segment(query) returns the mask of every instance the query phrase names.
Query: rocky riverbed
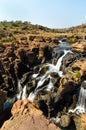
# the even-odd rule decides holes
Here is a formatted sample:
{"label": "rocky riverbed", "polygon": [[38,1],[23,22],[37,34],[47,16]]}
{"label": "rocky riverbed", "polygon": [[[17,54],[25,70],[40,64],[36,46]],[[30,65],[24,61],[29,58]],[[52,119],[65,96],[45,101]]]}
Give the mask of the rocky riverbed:
{"label": "rocky riverbed", "polygon": [[[5,45],[0,46],[0,59],[1,57],[0,66],[0,94],[1,92],[0,100],[1,98],[0,104],[0,108],[1,116],[0,118],[1,130],[25,130],[29,129],[38,130],[40,129],[45,130],[61,130],[59,129],[66,130],[86,130],[86,97],[85,93],[86,85],[86,43],[85,41],[79,43],[75,43],[71,46],[65,42],[59,43],[58,40],[54,40],[52,44],[50,44],[42,39],[42,43],[38,44],[38,40],[34,47],[33,44],[29,45],[24,44],[20,45],[12,44],[3,46]],[[81,92],[81,97],[80,95]],[[7,96],[7,101],[6,99]]]}

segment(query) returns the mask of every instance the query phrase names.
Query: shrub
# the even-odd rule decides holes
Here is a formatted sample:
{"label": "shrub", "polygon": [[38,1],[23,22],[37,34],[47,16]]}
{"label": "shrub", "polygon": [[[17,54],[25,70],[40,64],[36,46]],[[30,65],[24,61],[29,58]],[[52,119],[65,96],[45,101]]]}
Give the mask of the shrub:
{"label": "shrub", "polygon": [[74,73],[74,78],[75,80],[79,80],[81,78],[81,74],[80,74],[79,70],[76,70]]}

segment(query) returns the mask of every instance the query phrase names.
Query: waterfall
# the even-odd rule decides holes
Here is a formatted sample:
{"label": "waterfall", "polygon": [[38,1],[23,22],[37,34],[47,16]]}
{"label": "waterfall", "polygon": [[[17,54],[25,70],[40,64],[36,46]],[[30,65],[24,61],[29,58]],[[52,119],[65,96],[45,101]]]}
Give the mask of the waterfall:
{"label": "waterfall", "polygon": [[20,100],[22,96],[22,87],[19,79],[18,81],[18,85],[16,98],[18,99],[16,100]]}
{"label": "waterfall", "polygon": [[50,120],[54,122],[55,124],[59,124],[60,122],[60,117],[56,116],[58,117],[52,117]]}
{"label": "waterfall", "polygon": [[22,92],[22,100],[23,100],[27,98],[26,86],[27,85],[25,85]]}
{"label": "waterfall", "polygon": [[64,50],[64,54],[59,58],[56,64],[57,65],[50,64],[48,63],[45,65],[49,67],[49,74],[50,72],[54,72],[58,73],[58,74],[61,78],[63,76],[63,72],[60,70],[63,58],[69,53],[73,53],[72,52],[71,50]]}
{"label": "waterfall", "polygon": [[29,100],[33,102],[36,97],[37,93],[35,92],[31,92],[28,97],[28,101]]}
{"label": "waterfall", "polygon": [[16,94],[17,100],[23,99],[21,100],[23,100],[27,98],[26,88],[26,84],[23,88],[20,82],[20,80],[18,80],[18,84],[17,95]]}
{"label": "waterfall", "polygon": [[36,97],[36,95],[37,95],[39,91],[44,90],[42,89],[46,88],[46,91],[51,91],[52,87],[53,89],[53,84],[50,79],[51,79],[51,78],[50,74],[47,78],[44,78],[45,76],[40,79],[38,83],[36,88],[35,89],[33,93],[32,91],[29,95],[28,100],[32,101],[33,102]]}
{"label": "waterfall", "polygon": [[82,82],[80,91],[78,101],[75,109],[74,110],[70,110],[68,111],[74,113],[79,114],[86,113],[86,80]]}
{"label": "waterfall", "polygon": [[64,50],[64,54],[59,58],[57,63],[56,66],[59,76],[62,77],[62,73],[64,72],[60,71],[60,70],[63,58],[68,54],[66,53],[72,53],[72,51],[68,50]]}
{"label": "waterfall", "polygon": [[[52,77],[49,75],[53,72],[57,73],[61,78],[63,76],[63,72],[60,70],[62,63],[63,58],[69,53],[73,53],[69,50],[64,50],[64,54],[59,58],[56,64],[56,65],[48,63],[47,63],[43,66],[42,67],[42,68],[41,67],[38,74],[33,74],[32,77],[33,78],[36,80],[37,80],[37,84],[35,90],[29,94],[28,99],[32,101],[34,101],[34,99],[35,99],[37,94],[39,93],[37,92],[41,92],[40,91],[45,89],[47,91],[52,91],[54,87],[53,83],[52,82]],[[40,72],[42,69],[44,67],[48,67],[48,69],[44,75],[42,76],[40,76]]]}
{"label": "waterfall", "polygon": [[[36,97],[40,91],[44,90],[47,91],[53,91],[54,86],[52,80],[52,76],[50,74],[53,72],[57,73],[61,78],[63,76],[63,72],[60,70],[62,63],[63,58],[69,53],[73,53],[69,50],[64,50],[64,54],[59,58],[56,64],[56,65],[48,63],[47,63],[43,66],[42,67],[41,69],[40,67],[39,73],[35,74],[32,75],[32,79],[35,79],[36,83],[35,90],[30,93],[28,97],[27,96],[27,89],[26,85],[24,86],[21,85],[20,80],[18,80],[18,92],[16,98],[17,96],[17,100],[23,99],[22,100],[27,98],[33,102]],[[39,75],[41,74],[40,72],[42,71],[43,67],[48,67],[48,69],[44,75]]]}

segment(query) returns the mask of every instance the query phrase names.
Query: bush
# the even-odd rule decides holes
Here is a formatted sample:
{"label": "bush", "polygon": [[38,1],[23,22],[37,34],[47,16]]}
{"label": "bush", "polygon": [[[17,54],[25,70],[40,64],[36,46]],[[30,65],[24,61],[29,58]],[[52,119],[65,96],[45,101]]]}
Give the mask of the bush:
{"label": "bush", "polygon": [[79,80],[81,78],[81,74],[80,74],[79,70],[76,70],[74,73],[74,78],[75,80]]}
{"label": "bush", "polygon": [[77,42],[77,38],[75,37],[69,37],[71,38],[67,38],[67,42],[69,43],[73,43]]}

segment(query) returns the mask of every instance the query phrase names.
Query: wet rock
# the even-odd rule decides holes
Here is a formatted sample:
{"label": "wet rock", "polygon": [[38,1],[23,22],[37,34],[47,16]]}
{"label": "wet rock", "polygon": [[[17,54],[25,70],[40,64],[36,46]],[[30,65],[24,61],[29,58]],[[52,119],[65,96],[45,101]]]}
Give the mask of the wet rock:
{"label": "wet rock", "polygon": [[3,124],[3,123],[11,117],[11,108],[8,108],[4,110],[0,115],[0,128]]}
{"label": "wet rock", "polygon": [[6,101],[7,96],[7,92],[0,89],[0,115],[2,113],[3,109],[4,102]]}
{"label": "wet rock", "polygon": [[68,54],[64,57],[64,58],[62,62],[62,66],[61,67],[63,72],[66,73],[67,71],[68,69],[69,71],[69,67],[70,69],[72,65],[76,62],[80,60],[85,60],[86,56],[86,54],[81,54],[73,52],[74,53]]}
{"label": "wet rock", "polygon": [[38,93],[38,96],[34,102],[38,107],[40,109],[41,109],[46,117],[51,118],[56,116],[59,110],[60,111],[61,110],[59,106],[59,102],[60,104],[59,100],[60,96],[59,93],[52,91],[54,92],[50,92],[46,93],[47,92],[42,92]]}
{"label": "wet rock", "polygon": [[50,60],[52,57],[52,48],[48,46],[45,46],[44,51],[44,57],[47,59],[45,60]]}
{"label": "wet rock", "polygon": [[60,121],[60,125],[65,128],[66,127],[68,127],[69,126],[71,122],[71,118],[70,115],[62,115]]}
{"label": "wet rock", "polygon": [[39,108],[38,110],[34,104],[27,100],[20,100],[16,102],[13,107],[11,111],[13,116],[7,121],[4,124],[1,129],[2,130],[41,130],[39,129],[44,130],[60,130],[60,129],[44,117],[42,111],[39,110]]}
{"label": "wet rock", "polygon": [[7,92],[0,89],[0,126],[1,126],[3,122],[8,118],[6,117],[10,114],[8,114],[8,110],[5,110],[4,112],[4,104],[7,98]]}
{"label": "wet rock", "polygon": [[75,98],[76,96],[74,95],[77,95],[79,87],[79,82],[77,85],[77,82],[73,80],[73,75],[71,73],[67,73],[65,76],[64,75],[60,81],[60,84],[58,89],[59,97],[57,101],[56,102],[57,106],[59,106],[60,111],[64,111],[65,108],[65,112],[67,112],[70,106],[76,106],[77,100],[75,100]]}

